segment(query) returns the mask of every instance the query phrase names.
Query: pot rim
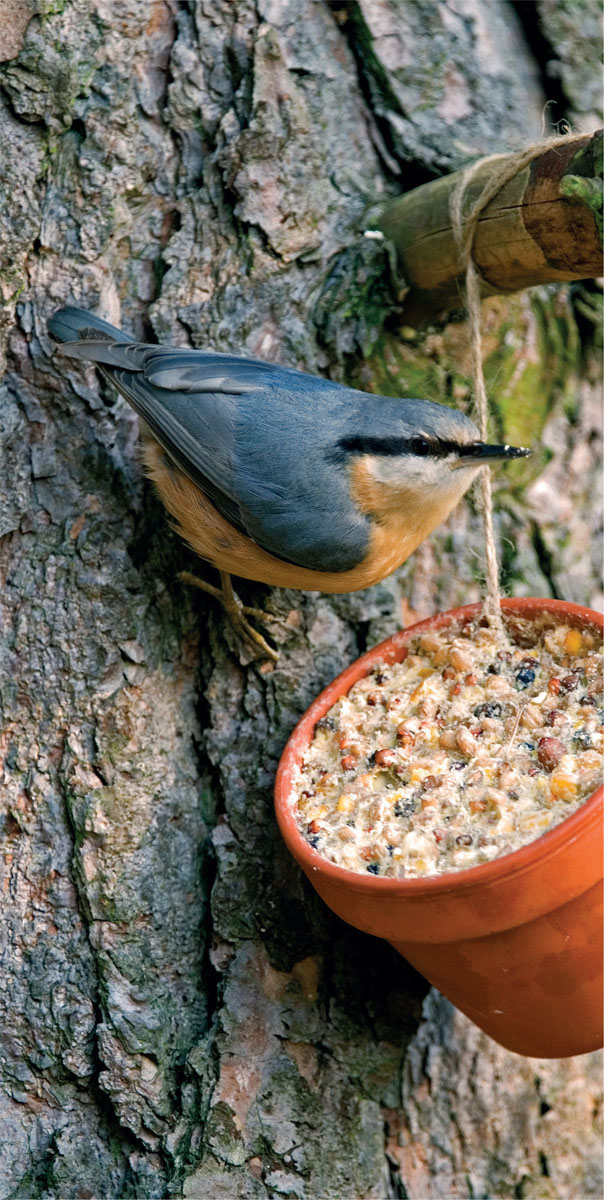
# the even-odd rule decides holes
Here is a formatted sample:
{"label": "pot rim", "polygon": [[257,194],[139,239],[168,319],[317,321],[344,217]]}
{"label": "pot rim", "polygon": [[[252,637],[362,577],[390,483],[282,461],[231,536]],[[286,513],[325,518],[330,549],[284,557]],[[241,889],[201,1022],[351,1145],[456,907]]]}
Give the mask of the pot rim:
{"label": "pot rim", "polygon": [[[424,628],[442,628],[459,619],[471,619],[482,610],[481,602],[438,613],[394,634],[359,657],[334,679],[313,701],[293,730],[282,753],[275,780],[275,809],[280,830],[289,849],[309,876],[320,874],[343,889],[374,897],[380,893],[395,898],[427,896],[440,893],[469,893],[506,876],[517,876],[555,855],[563,845],[576,840],[600,820],[603,808],[604,789],[602,785],[573,812],[551,830],[516,850],[484,863],[460,871],[431,876],[399,879],[358,873],[329,862],[308,844],[297,826],[294,805],[295,790],[288,776],[309,744],[317,721],[361,678],[387,653],[391,662],[399,661],[398,651],[405,646],[410,637]],[[528,608],[527,616],[548,612],[571,618],[572,623],[604,630],[604,614],[572,602],[555,599],[516,597],[502,600],[502,608],[520,613]]]}

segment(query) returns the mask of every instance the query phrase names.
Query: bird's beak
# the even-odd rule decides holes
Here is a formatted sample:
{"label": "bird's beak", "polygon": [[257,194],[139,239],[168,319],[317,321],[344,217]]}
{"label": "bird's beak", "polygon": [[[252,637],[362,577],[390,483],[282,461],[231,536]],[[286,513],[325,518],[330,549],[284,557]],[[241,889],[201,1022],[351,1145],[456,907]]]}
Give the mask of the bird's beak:
{"label": "bird's beak", "polygon": [[521,458],[529,456],[532,452],[529,448],[475,442],[467,445],[460,450],[459,457],[459,465],[468,465],[482,461],[486,463],[492,463],[505,460]]}

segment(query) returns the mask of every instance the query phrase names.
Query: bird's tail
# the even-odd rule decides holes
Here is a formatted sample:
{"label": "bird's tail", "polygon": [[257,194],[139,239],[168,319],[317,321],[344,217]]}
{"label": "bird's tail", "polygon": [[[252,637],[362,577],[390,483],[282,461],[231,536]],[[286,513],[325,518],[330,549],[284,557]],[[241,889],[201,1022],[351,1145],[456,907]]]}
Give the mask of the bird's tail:
{"label": "bird's tail", "polygon": [[91,339],[111,342],[116,341],[123,343],[135,340],[116,327],[89,312],[72,306],[68,306],[57,311],[48,323],[48,330],[55,340],[61,343],[76,342],[83,339]]}

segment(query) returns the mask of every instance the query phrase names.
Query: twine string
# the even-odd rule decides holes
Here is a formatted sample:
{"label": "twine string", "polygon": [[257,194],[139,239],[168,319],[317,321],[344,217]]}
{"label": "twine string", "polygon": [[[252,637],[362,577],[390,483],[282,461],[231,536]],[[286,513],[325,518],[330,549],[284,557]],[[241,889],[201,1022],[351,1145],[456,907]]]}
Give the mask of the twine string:
{"label": "twine string", "polygon": [[[582,139],[584,134],[571,133],[546,139],[512,155],[496,154],[478,160],[463,171],[451,194],[450,211],[453,233],[459,249],[460,263],[465,273],[466,304],[469,323],[475,414],[481,440],[488,441],[488,402],[483,367],[481,320],[480,274],[472,256],[478,222],[483,212],[498,193],[517,175],[545,152]],[[482,512],[485,540],[486,568],[486,592],[483,602],[484,615],[503,641],[507,641],[507,634],[502,618],[498,560],[493,522],[492,479],[490,466],[484,466],[480,472],[478,483],[479,506]],[[491,163],[501,163],[501,168],[488,175],[478,195],[466,214],[464,210],[469,185],[479,170]]]}

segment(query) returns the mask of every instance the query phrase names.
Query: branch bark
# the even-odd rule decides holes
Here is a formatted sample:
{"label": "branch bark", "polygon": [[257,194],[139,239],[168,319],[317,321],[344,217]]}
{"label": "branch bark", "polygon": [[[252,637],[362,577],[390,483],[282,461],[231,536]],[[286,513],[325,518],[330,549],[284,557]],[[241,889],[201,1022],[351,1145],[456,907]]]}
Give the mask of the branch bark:
{"label": "branch bark", "polygon": [[[575,143],[549,149],[506,184],[479,216],[473,246],[473,257],[481,276],[483,296],[511,292],[540,284],[598,277],[602,269],[602,130]],[[460,306],[463,292],[463,272],[451,224],[450,200],[462,172],[455,172],[404,194],[387,207],[379,218],[378,227],[395,245],[402,273],[411,290],[404,303],[400,320],[409,323],[428,320]],[[505,167],[505,158],[479,168],[468,185],[464,208],[468,211],[488,181]]]}

